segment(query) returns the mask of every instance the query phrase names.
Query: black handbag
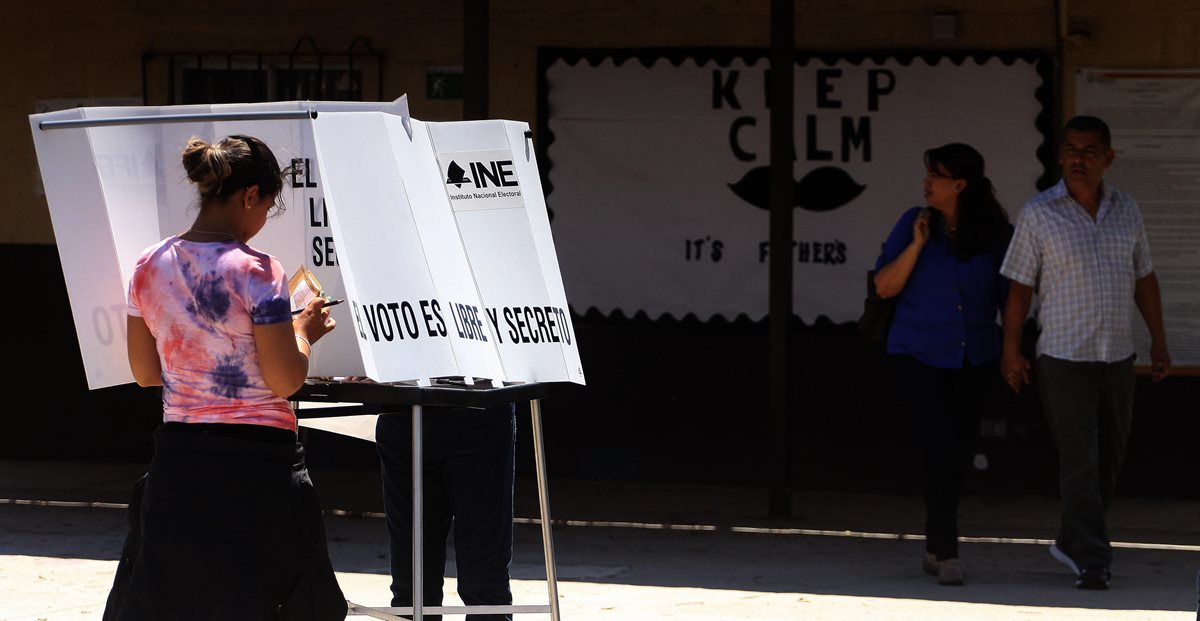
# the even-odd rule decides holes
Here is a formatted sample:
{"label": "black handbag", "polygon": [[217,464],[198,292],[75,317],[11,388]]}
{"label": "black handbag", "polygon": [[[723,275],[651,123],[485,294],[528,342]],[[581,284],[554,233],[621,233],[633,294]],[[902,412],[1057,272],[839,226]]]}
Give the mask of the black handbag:
{"label": "black handbag", "polygon": [[885,299],[880,297],[876,290],[874,280],[876,270],[868,270],[866,279],[867,295],[864,301],[864,310],[858,321],[858,331],[865,342],[876,344],[885,344],[894,314],[896,303],[896,297]]}

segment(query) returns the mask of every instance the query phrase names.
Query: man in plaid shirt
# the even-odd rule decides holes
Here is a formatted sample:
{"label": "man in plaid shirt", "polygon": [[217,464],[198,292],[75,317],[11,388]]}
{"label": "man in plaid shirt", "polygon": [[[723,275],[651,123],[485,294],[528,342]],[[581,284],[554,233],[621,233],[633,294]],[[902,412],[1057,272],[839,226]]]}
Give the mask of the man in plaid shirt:
{"label": "man in plaid shirt", "polygon": [[1140,211],[1132,198],[1102,181],[1115,156],[1108,126],[1098,118],[1078,115],[1066,124],[1059,155],[1063,177],[1057,184],[1029,201],[1021,210],[1001,273],[1012,281],[1005,309],[1001,373],[1015,392],[1030,381],[1030,364],[1020,353],[1021,330],[1036,291],[1039,295],[1037,356],[1033,365],[1044,410],[1059,452],[1062,505],[1061,527],[1050,554],[1075,572],[1077,588],[1108,589],[1112,551],[1104,520],[1125,452],[1132,418],[1134,383],[1133,307],[1137,307],[1150,332],[1152,377],[1156,382],[1167,376],[1171,364],[1163,325],[1159,285],[1154,273]]}

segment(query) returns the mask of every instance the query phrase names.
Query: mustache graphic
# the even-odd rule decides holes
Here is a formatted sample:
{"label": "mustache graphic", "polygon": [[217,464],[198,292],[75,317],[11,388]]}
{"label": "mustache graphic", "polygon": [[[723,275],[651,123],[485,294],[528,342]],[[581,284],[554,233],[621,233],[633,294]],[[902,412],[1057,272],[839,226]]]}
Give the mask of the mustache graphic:
{"label": "mustache graphic", "polygon": [[[847,173],[840,168],[829,166],[823,166],[811,170],[795,183],[793,193],[793,206],[815,212],[831,211],[845,205],[862,193],[866,186],[858,183]],[[769,209],[769,186],[770,170],[769,166],[761,166],[750,170],[737,182],[728,184],[735,195],[754,206],[764,210]]]}

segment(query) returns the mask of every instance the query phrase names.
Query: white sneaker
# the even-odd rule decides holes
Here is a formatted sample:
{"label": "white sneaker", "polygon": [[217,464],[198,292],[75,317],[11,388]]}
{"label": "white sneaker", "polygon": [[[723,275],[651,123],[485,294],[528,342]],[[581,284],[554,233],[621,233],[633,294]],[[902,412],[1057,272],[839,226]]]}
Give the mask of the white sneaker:
{"label": "white sneaker", "polygon": [[1071,570],[1076,576],[1080,576],[1080,570],[1077,564],[1064,552],[1055,544],[1051,544],[1049,548],[1050,555],[1055,559]]}

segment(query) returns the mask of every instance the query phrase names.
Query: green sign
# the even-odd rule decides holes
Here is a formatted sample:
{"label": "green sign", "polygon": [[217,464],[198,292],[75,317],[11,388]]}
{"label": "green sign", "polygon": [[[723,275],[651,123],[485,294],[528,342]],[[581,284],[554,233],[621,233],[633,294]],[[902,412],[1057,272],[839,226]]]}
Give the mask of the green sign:
{"label": "green sign", "polygon": [[461,100],[463,96],[463,71],[461,66],[428,66],[426,70],[426,98],[430,100]]}

